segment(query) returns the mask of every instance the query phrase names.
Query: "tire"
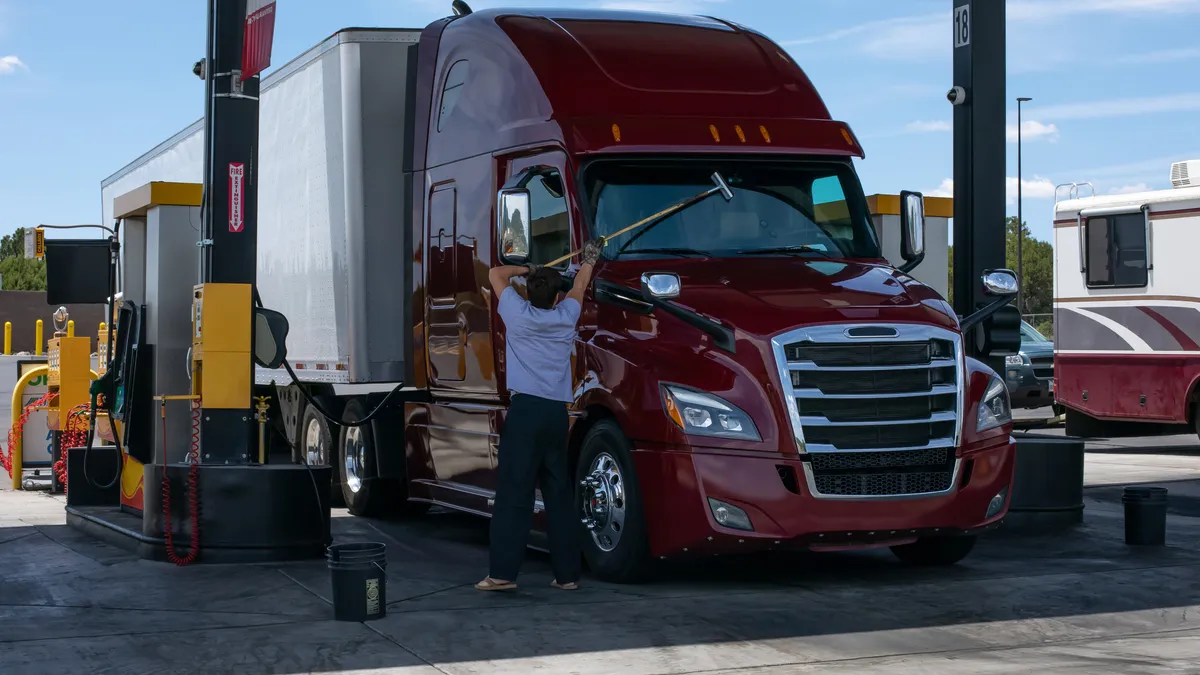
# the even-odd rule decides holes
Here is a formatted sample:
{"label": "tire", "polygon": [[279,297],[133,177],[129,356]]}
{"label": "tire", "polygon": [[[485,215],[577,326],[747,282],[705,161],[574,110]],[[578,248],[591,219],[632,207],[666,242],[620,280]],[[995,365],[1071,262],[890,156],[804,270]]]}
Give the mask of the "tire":
{"label": "tire", "polygon": [[[340,438],[340,433],[336,436],[331,430],[331,424],[314,406],[306,405],[303,412],[297,435],[296,451],[302,455],[293,459],[298,463],[314,466],[332,465],[337,459],[337,449],[334,443],[334,438]],[[339,472],[335,472],[334,478],[331,484],[331,505],[337,507],[344,506]]]}
{"label": "tire", "polygon": [[[631,446],[617,423],[610,419],[597,422],[587,433],[582,443],[575,474],[575,505],[582,518],[591,517],[597,521],[597,531],[584,526],[582,547],[584,556],[592,573],[601,580],[618,583],[635,583],[646,578],[651,562],[641,494],[631,456]],[[589,477],[598,481],[609,508],[603,512],[586,507],[596,494],[597,485],[584,486]],[[616,517],[619,508],[622,517]]]}
{"label": "tire", "polygon": [[1101,437],[1106,435],[1103,422],[1076,410],[1068,408],[1065,412],[1065,434],[1072,437],[1085,438]]}
{"label": "tire", "polygon": [[977,536],[966,536],[934,537],[918,539],[915,543],[891,547],[893,554],[903,562],[908,564],[922,566],[948,566],[956,564],[965,558],[971,552],[975,545]]}
{"label": "tire", "polygon": [[[359,426],[343,426],[339,435],[337,474],[339,478],[344,503],[352,515],[367,517],[381,517],[398,514],[408,516],[422,515],[429,510],[429,503],[407,502],[407,487],[405,478],[393,479],[381,479],[377,477],[376,460],[377,448],[371,424]],[[345,406],[342,419],[346,421],[357,421],[365,418],[367,414],[360,399],[351,399]]]}
{"label": "tire", "polygon": [[[339,435],[337,472],[345,505],[353,516],[384,517],[391,511],[389,494],[396,486],[377,478],[376,461],[376,448],[370,424],[359,426],[343,426]],[[367,417],[362,402],[358,399],[351,399],[344,408],[342,420],[356,421]]]}
{"label": "tire", "polygon": [[1058,416],[1064,416],[1066,413],[1066,407],[1061,404],[1053,404],[1052,407],[1053,414],[1057,417]]}

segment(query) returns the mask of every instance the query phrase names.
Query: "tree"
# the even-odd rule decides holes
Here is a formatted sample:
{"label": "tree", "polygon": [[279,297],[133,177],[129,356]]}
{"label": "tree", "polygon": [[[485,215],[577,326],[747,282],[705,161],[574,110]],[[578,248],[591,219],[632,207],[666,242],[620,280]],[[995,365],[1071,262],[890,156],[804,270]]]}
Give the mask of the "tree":
{"label": "tree", "polygon": [[2,290],[46,291],[46,270],[44,260],[25,259],[24,228],[18,228],[13,234],[0,237],[0,278],[2,278]]}
{"label": "tree", "polygon": [[[1022,227],[1023,233],[1022,256],[1023,257],[1021,311],[1037,329],[1048,337],[1052,337],[1053,326],[1049,316],[1053,310],[1053,249],[1050,243],[1032,237],[1026,224]],[[1009,216],[1006,220],[1006,266],[1014,271],[1018,270],[1017,259],[1017,218]],[[949,260],[950,300],[953,304],[954,257],[952,245],[948,252]]]}

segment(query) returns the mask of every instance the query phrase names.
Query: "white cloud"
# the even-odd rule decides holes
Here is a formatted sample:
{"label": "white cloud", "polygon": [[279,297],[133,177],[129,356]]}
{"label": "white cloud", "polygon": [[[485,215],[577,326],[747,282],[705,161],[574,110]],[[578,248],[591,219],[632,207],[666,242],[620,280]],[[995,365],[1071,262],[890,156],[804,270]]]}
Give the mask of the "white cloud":
{"label": "white cloud", "polygon": [[[1021,122],[1020,139],[1022,143],[1029,141],[1041,139],[1052,141],[1057,139],[1059,131],[1056,125],[1052,123],[1048,124],[1030,120]],[[1007,124],[1006,129],[1006,135],[1008,143],[1016,143],[1018,139],[1018,130],[1016,124]]]}
{"label": "white cloud", "polygon": [[12,74],[19,69],[23,69],[27,70],[27,66],[15,55],[9,55],[7,56],[0,57],[0,75]]}
{"label": "white cloud", "polygon": [[944,178],[939,187],[927,192],[925,196],[953,198],[954,194],[954,182],[952,178]]}
{"label": "white cloud", "polygon": [[1152,13],[1186,13],[1200,10],[1200,0],[1008,0],[1006,7],[1006,19],[1013,21],[1044,21],[1074,15],[1092,13],[1137,14],[1142,15]]}
{"label": "white cloud", "polygon": [[1116,59],[1116,63],[1125,64],[1155,64],[1194,59],[1200,59],[1200,48],[1182,48],[1178,49],[1171,49],[1124,56]]}
{"label": "white cloud", "polygon": [[949,29],[950,14],[945,11],[934,14],[892,18],[868,22],[814,36],[782,42],[783,46],[800,46],[840,40],[851,37],[859,37],[858,48],[862,53],[878,58],[890,60],[909,60],[920,59],[945,52],[950,48],[950,43],[944,38]]}
{"label": "white cloud", "polygon": [[1063,104],[1034,108],[1031,112],[1042,118],[1059,120],[1104,118],[1134,116],[1154,113],[1171,112],[1200,111],[1200,93],[1180,93],[1160,96],[1104,100]]}
{"label": "white cloud", "polygon": [[[951,11],[905,16],[866,22],[827,32],[823,34],[782,42],[786,46],[799,46],[857,38],[857,50],[867,55],[886,60],[918,60],[947,54],[951,48],[950,33]],[[1174,14],[1200,11],[1200,0],[1008,0],[1006,6],[1006,20],[1012,22],[1043,22],[1079,14],[1096,13],[1129,14],[1141,16],[1153,13]],[[1033,66],[1034,62],[1023,62],[1026,70]]]}
{"label": "white cloud", "polygon": [[1149,191],[1151,188],[1144,182],[1131,185],[1127,185],[1116,188],[1109,191],[1112,194],[1129,194]]}
{"label": "white cloud", "polygon": [[[1055,184],[1048,179],[1036,176],[1032,179],[1022,179],[1020,183],[1022,192],[1022,198],[1029,199],[1049,199],[1054,197],[1055,191]],[[1016,177],[1006,177],[1006,203],[1015,205],[1018,195],[1018,182]]]}
{"label": "white cloud", "polygon": [[914,121],[906,125],[905,130],[911,133],[942,132],[952,131],[953,128],[950,122],[942,120],[935,120],[931,121]]}

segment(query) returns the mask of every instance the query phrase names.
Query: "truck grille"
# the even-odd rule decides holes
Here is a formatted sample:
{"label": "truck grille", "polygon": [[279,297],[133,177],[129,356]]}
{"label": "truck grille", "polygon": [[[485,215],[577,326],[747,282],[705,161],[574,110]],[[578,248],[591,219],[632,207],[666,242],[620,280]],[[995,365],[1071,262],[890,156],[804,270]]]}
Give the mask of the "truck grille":
{"label": "truck grille", "polygon": [[[803,329],[777,337],[772,343],[790,403],[794,431],[806,454],[805,471],[813,495],[822,498],[880,498],[942,493],[952,489],[957,465],[955,454],[961,402],[960,341],[956,333],[927,326],[886,326],[854,327],[842,325]],[[850,335],[870,333],[870,338],[855,338]]]}

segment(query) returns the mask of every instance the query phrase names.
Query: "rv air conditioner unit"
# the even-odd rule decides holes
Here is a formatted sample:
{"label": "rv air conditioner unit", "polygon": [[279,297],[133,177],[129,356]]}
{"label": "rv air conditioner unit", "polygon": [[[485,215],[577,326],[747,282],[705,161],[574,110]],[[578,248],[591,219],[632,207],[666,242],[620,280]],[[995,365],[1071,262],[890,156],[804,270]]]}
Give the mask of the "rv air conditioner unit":
{"label": "rv air conditioner unit", "polygon": [[1187,187],[1200,186],[1200,160],[1190,160],[1173,163],[1171,169],[1171,183],[1174,188],[1182,188]]}

